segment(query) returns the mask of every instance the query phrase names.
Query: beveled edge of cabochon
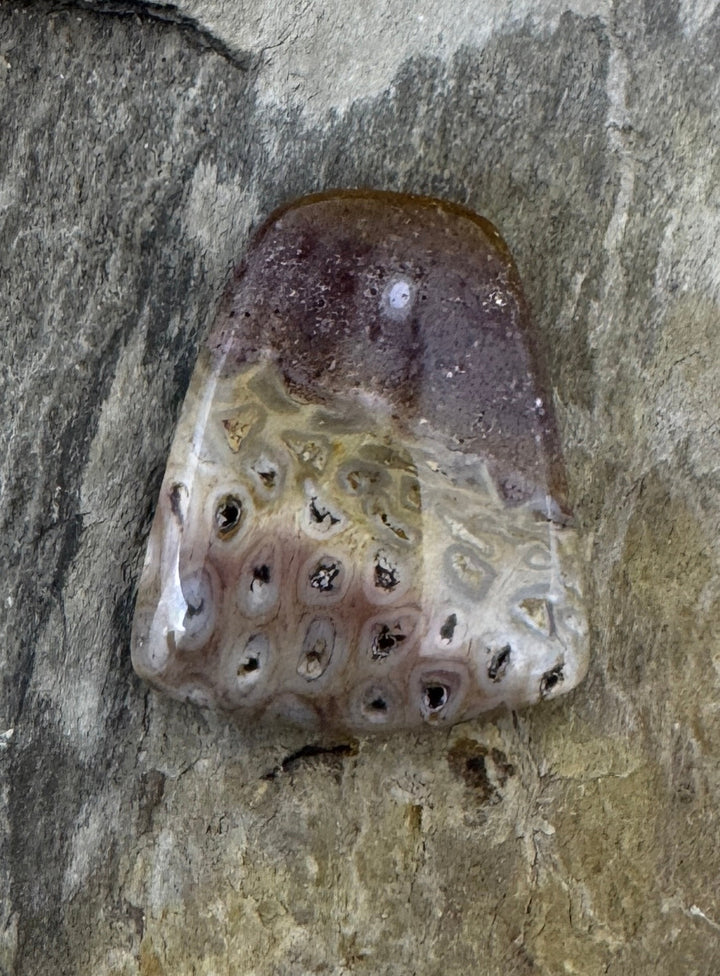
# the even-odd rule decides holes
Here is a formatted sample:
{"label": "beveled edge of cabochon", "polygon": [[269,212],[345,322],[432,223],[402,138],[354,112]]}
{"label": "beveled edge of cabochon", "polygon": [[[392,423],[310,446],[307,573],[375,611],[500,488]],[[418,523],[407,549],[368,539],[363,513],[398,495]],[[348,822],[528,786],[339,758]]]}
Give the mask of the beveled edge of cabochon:
{"label": "beveled edge of cabochon", "polygon": [[[303,400],[321,402],[352,390],[376,393],[391,404],[394,420],[416,435],[421,424],[454,451],[481,455],[507,504],[521,504],[536,497],[538,508],[563,525],[572,518],[548,372],[510,250],[493,223],[460,205],[424,196],[360,189],[315,193],[279,207],[257,230],[226,291],[206,344],[214,359],[222,359],[227,372],[261,359],[276,360],[288,389]],[[407,280],[414,291],[410,312],[389,318],[380,301],[392,280]],[[457,307],[442,305],[448,289],[458,291]],[[367,322],[362,332],[353,326],[358,318]]]}

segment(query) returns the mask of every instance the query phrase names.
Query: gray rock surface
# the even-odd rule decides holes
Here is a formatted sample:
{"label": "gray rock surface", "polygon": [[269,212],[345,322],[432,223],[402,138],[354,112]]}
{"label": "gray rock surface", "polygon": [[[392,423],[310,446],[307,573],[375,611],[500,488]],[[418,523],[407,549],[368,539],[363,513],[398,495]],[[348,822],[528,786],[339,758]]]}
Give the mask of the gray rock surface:
{"label": "gray rock surface", "polygon": [[[503,2],[241,3],[182,0],[175,5],[98,3],[0,6],[0,391],[3,597],[0,626],[0,974],[18,974],[417,974],[714,974],[720,970],[720,850],[717,844],[720,755],[720,399],[718,135],[720,16],[712,3],[688,0],[617,4]],[[280,202],[321,188],[358,185],[433,194],[467,204],[497,223],[515,253],[549,358],[577,518],[587,534],[594,661],[584,685],[553,705],[424,736],[318,743],[291,729],[250,729],[153,695],[131,673],[128,643],[136,582],[167,449],[197,345],[250,230]]]}

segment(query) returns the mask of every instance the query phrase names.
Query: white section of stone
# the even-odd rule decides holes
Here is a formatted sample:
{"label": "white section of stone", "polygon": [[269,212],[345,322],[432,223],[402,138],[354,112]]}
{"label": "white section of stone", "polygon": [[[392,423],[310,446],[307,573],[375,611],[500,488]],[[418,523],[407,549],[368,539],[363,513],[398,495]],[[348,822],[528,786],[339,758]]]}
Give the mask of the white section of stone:
{"label": "white section of stone", "polygon": [[391,287],[388,296],[389,305],[393,308],[402,309],[409,305],[411,298],[411,286],[409,282],[402,280],[394,283]]}

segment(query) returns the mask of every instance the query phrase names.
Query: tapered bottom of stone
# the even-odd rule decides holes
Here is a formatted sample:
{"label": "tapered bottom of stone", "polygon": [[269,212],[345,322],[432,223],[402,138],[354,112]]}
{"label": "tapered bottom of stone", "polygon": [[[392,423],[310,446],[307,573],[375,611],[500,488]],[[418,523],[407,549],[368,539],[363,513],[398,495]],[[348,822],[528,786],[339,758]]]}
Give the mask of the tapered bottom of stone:
{"label": "tapered bottom of stone", "polygon": [[556,523],[553,499],[533,498],[513,506],[500,493],[482,457],[451,450],[422,422],[411,431],[399,424],[391,409],[376,397],[353,394],[339,402],[307,403],[290,394],[275,366],[259,363],[223,376],[206,362],[197,367],[168,465],[139,592],[132,646],[133,663],[139,674],[170,695],[202,705],[243,712],[250,720],[276,715],[312,727],[351,732],[369,732],[457,722],[501,707],[516,708],[569,691],[587,671],[587,644],[574,528]]}

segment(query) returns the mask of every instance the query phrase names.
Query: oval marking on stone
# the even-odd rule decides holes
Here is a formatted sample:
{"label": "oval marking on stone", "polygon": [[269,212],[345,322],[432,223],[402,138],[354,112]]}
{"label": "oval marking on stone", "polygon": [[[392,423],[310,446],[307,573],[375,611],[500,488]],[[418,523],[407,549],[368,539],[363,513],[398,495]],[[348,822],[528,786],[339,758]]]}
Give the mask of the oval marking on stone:
{"label": "oval marking on stone", "polygon": [[373,662],[383,662],[394,659],[410,650],[410,646],[415,635],[417,623],[417,615],[414,611],[401,609],[393,613],[386,613],[378,616],[369,621],[363,629],[360,641],[361,646]]}
{"label": "oval marking on stone", "polygon": [[512,649],[510,644],[506,644],[496,649],[488,648],[491,658],[487,668],[487,674],[491,681],[498,682],[502,680],[510,663],[512,654]]}
{"label": "oval marking on stone", "polygon": [[222,539],[229,539],[236,533],[240,526],[243,514],[243,503],[241,498],[233,494],[227,494],[220,499],[216,505],[215,512],[215,524],[218,536]]}
{"label": "oval marking on stone", "polygon": [[300,603],[318,607],[328,607],[336,605],[345,598],[353,578],[352,565],[352,556],[321,550],[314,553],[307,559],[298,572],[297,587],[298,599]]}
{"label": "oval marking on stone", "polygon": [[558,690],[559,687],[564,680],[564,662],[560,662],[552,668],[545,672],[541,678],[539,691],[541,698],[546,698]]}
{"label": "oval marking on stone", "polygon": [[409,684],[413,690],[415,701],[415,707],[419,712],[424,722],[433,725],[441,723],[450,724],[461,711],[469,684],[469,675],[466,667],[458,661],[450,660],[444,662],[437,657],[424,663],[414,671]]}
{"label": "oval marking on stone", "polygon": [[372,681],[360,686],[349,708],[350,727],[360,730],[391,725],[396,726],[402,719],[402,710],[399,703],[399,692],[388,682],[380,682]]}
{"label": "oval marking on stone", "polygon": [[230,658],[229,668],[232,678],[229,690],[231,697],[240,700],[251,697],[255,702],[261,698],[262,687],[267,683],[271,667],[271,643],[266,633],[260,631],[252,633],[246,640],[241,639],[235,642]]}
{"label": "oval marking on stone", "polygon": [[335,627],[331,620],[326,618],[313,619],[308,628],[303,644],[302,651],[297,666],[297,673],[308,681],[315,681],[323,675],[331,663],[332,659],[336,636]]}
{"label": "oval marking on stone", "polygon": [[182,595],[185,601],[185,611],[181,629],[168,632],[168,643],[171,648],[183,652],[200,650],[208,643],[213,633],[217,618],[216,595],[218,587],[213,585],[210,574],[206,568],[195,572],[181,580]]}
{"label": "oval marking on stone", "polygon": [[281,578],[281,565],[278,555],[277,547],[271,543],[258,546],[244,557],[237,585],[237,605],[242,613],[251,618],[264,617],[276,611],[279,601]]}
{"label": "oval marking on stone", "polygon": [[415,284],[409,277],[399,276],[389,282],[383,291],[380,305],[383,312],[391,319],[404,319],[410,314],[415,298],[417,289]]}

